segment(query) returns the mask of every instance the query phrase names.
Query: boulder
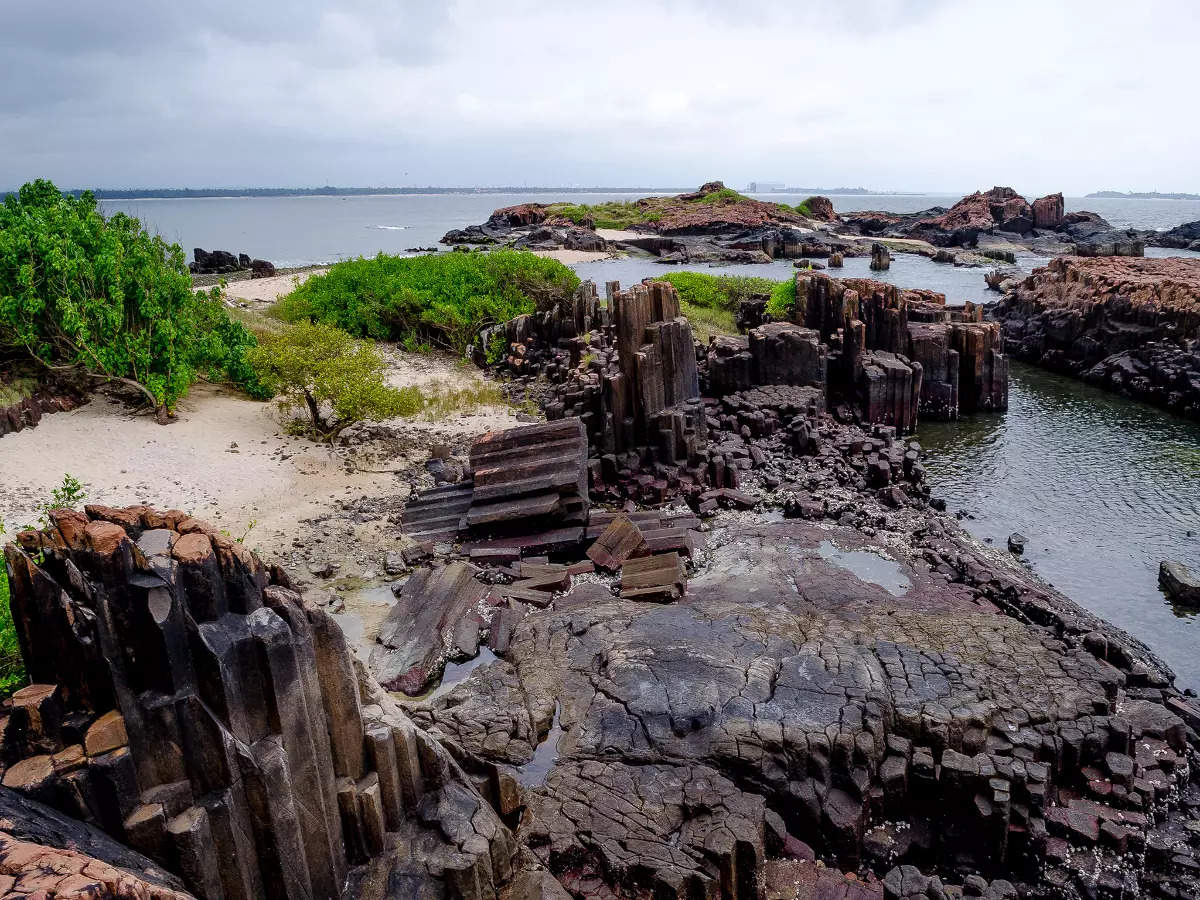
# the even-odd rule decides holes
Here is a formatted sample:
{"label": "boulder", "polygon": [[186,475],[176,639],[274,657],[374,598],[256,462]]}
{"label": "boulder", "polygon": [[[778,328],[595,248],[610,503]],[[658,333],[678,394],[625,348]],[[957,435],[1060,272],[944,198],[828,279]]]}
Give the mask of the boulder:
{"label": "boulder", "polygon": [[1057,229],[1062,226],[1064,214],[1064,200],[1061,192],[1040,197],[1032,203],[1033,223],[1034,227],[1041,229]]}
{"label": "boulder", "polygon": [[1200,606],[1200,577],[1187,566],[1178,562],[1165,560],[1160,563],[1158,579],[1162,589],[1172,601],[1191,606]]}

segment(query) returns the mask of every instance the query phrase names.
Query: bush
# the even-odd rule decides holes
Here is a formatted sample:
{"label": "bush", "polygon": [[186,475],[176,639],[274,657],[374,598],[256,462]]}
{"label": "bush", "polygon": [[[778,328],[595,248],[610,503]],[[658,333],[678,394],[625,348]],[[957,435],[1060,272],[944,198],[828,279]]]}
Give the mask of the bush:
{"label": "bush", "polygon": [[142,391],[162,422],[199,375],[224,376],[254,391],[243,355],[255,339],[238,324],[230,322],[216,296],[193,292],[182,249],[148,233],[137,219],[120,213],[105,219],[90,192],[77,197],[63,195],[51,182],[39,180],[8,196],[0,208],[0,349],[24,355],[51,369],[80,371],[99,380],[123,382]]}
{"label": "bush", "polygon": [[301,409],[309,418],[306,428],[312,437],[332,441],[344,428],[356,422],[367,420],[375,421],[419,412],[424,404],[417,388],[396,389],[388,386],[384,379],[387,363],[380,351],[370,343],[357,340],[342,330],[325,324],[300,322],[277,335],[265,335],[262,342],[247,353],[247,360],[264,388],[279,398],[279,405],[286,414]]}
{"label": "bush", "polygon": [[0,559],[0,698],[6,698],[26,683],[26,672],[18,641],[10,607],[10,596],[6,565]]}
{"label": "bush", "polygon": [[796,284],[794,278],[786,281],[774,283],[766,309],[767,313],[776,321],[782,321],[790,319],[796,300]]}
{"label": "bush", "polygon": [[659,280],[669,281],[677,290],[682,301],[696,306],[735,312],[741,301],[770,293],[779,283],[766,278],[746,276],[712,275],[703,272],[670,272]]}
{"label": "bush", "polygon": [[521,251],[499,250],[491,252],[459,252],[411,257],[379,256],[336,263],[326,274],[312,277],[276,305],[275,314],[287,322],[313,321],[335,326],[357,336],[399,341],[412,348],[426,343],[464,353],[480,330],[568,298],[580,282],[572,271],[557,261]]}

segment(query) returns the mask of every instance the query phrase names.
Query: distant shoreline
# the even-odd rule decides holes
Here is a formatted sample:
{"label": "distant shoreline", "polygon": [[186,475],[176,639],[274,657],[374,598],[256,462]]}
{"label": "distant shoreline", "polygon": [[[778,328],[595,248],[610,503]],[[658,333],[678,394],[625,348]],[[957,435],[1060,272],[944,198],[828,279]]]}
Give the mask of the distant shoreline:
{"label": "distant shoreline", "polygon": [[1084,199],[1158,199],[1200,201],[1200,194],[1190,193],[1135,192],[1103,191],[1086,194]]}
{"label": "distant shoreline", "polygon": [[[491,195],[510,194],[525,195],[548,194],[635,194],[640,196],[678,193],[692,188],[650,187],[546,187],[500,186],[496,187],[394,187],[376,188],[354,187],[276,188],[227,188],[187,189],[157,188],[133,189],[89,189],[98,201],[117,201],[167,199],[214,199],[304,197],[400,196],[407,195]],[[779,191],[756,192],[763,195],[818,194],[829,196],[943,196],[938,192],[872,191],[860,188],[848,189],[795,188]],[[77,189],[63,191],[76,197],[88,189]],[[13,191],[0,191],[0,201],[9,194]],[[946,192],[944,196],[956,196],[953,192]]]}

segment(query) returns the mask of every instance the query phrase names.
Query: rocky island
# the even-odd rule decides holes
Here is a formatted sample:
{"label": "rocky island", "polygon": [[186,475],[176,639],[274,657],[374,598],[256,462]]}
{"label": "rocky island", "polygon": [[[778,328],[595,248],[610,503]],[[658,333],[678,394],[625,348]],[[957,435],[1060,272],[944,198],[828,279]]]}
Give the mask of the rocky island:
{"label": "rocky island", "polygon": [[484,224],[448,232],[441,241],[453,245],[507,245],[525,249],[639,250],[655,254],[662,263],[757,263],[779,258],[793,259],[872,255],[872,245],[884,240],[892,251],[922,254],[936,261],[985,266],[990,261],[1012,262],[1013,250],[1023,250],[1045,255],[1142,256],[1147,243],[1162,246],[1187,246],[1193,238],[1188,225],[1166,233],[1115,228],[1095,212],[1065,212],[1061,192],[1029,202],[1010,187],[999,187],[969,195],[948,209],[939,207],[908,214],[873,211],[836,214],[828,197],[813,196],[794,207],[743,196],[714,180],[688,194],[645,197],[631,203],[607,203],[595,207],[563,203],[545,205],[530,203],[496,210]]}

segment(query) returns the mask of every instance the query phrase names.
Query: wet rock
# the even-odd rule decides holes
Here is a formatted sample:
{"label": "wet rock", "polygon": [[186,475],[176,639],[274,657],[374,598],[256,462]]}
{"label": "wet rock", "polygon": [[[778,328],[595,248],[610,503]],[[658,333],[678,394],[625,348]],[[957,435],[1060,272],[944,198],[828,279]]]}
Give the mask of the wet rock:
{"label": "wet rock", "polygon": [[871,256],[870,269],[877,271],[889,270],[891,258],[888,248],[883,244],[875,242],[871,246]]}
{"label": "wet rock", "polygon": [[451,652],[455,630],[461,621],[475,621],[474,646],[458,647],[459,655],[474,656],[478,649],[479,606],[488,590],[474,578],[474,568],[467,563],[456,562],[443,567],[418,569],[401,587],[396,602],[381,625],[378,639],[380,646],[372,653],[372,666],[384,687],[414,696],[424,693],[441,672],[446,656]]}
{"label": "wet rock", "polygon": [[1007,545],[1010,552],[1016,555],[1020,555],[1024,553],[1025,547],[1028,541],[1026,537],[1017,532],[1013,532],[1008,536]]}
{"label": "wet rock", "polygon": [[1184,564],[1172,561],[1165,560],[1160,563],[1158,579],[1161,588],[1171,600],[1188,605],[1200,606],[1200,577]]}

